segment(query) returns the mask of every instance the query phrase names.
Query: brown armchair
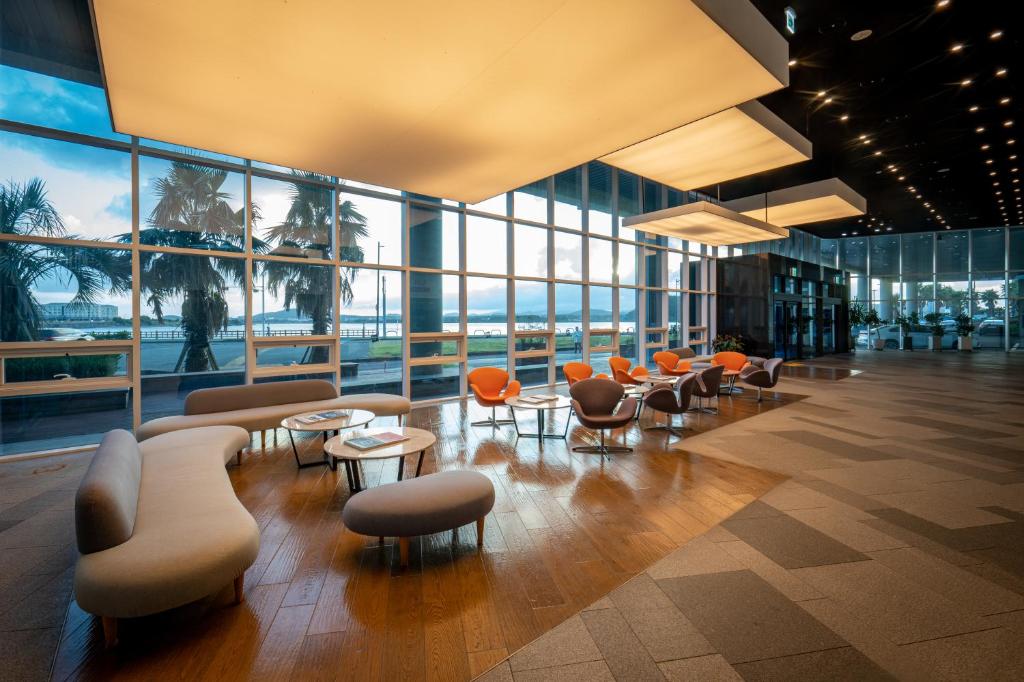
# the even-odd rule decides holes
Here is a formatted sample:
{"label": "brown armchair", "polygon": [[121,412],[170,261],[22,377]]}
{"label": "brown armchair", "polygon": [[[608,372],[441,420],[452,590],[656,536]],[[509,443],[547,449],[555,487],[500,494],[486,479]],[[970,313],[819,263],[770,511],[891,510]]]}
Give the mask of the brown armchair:
{"label": "brown armchair", "polygon": [[775,387],[779,379],[781,368],[783,364],[783,360],[779,358],[773,358],[765,361],[763,368],[751,365],[741,370],[740,380],[749,385],[757,388],[758,396],[757,401],[762,402],[762,390],[766,388],[770,389]]}
{"label": "brown armchair", "polygon": [[[698,403],[697,410],[717,414],[717,404],[718,396],[722,381],[723,374],[726,369],[724,365],[713,365],[696,373],[696,379],[693,390],[692,395],[698,398]],[[713,412],[710,408],[704,409],[703,404],[703,398],[715,398],[716,402],[716,408]]]}
{"label": "brown armchair", "polygon": [[685,413],[688,409],[693,389],[696,382],[696,375],[691,373],[683,377],[678,384],[678,391],[669,386],[659,386],[652,389],[643,397],[644,406],[666,415],[666,424],[649,427],[644,430],[665,430],[674,435],[682,437],[682,433],[675,428],[672,422],[672,416]]}
{"label": "brown armchair", "polygon": [[632,452],[633,448],[622,446],[605,446],[605,431],[626,426],[633,420],[637,404],[636,398],[630,397],[623,398],[624,390],[619,383],[606,379],[591,378],[577,382],[570,387],[570,395],[573,409],[580,424],[588,428],[600,431],[600,446],[576,446],[571,449],[576,452],[601,454],[602,458],[607,454]]}

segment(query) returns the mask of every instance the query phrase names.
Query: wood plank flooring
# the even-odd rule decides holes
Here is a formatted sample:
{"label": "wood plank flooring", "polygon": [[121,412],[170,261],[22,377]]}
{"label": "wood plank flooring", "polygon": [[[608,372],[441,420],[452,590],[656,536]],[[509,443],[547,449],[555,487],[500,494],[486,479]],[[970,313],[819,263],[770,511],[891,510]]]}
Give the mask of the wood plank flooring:
{"label": "wood plank flooring", "polygon": [[[194,679],[467,680],[479,674],[774,487],[784,477],[763,470],[692,454],[676,437],[631,426],[624,436],[637,452],[608,458],[569,452],[569,445],[596,441],[596,434],[573,423],[568,441],[517,439],[511,426],[496,430],[468,425],[483,414],[476,406],[458,402],[414,410],[410,424],[435,431],[439,441],[424,463],[424,475],[440,470],[472,469],[488,475],[496,487],[496,504],[486,523],[484,548],[477,551],[474,525],[412,541],[410,568],[402,570],[394,538],[379,547],[377,539],[356,535],[343,526],[340,513],[349,495],[344,474],[323,468],[296,470],[284,432],[244,458],[243,466],[228,468],[236,491],[261,528],[261,550],[246,578],[246,602],[232,607],[230,586],[205,601],[157,616],[122,622],[118,649],[104,652],[98,622],[71,601],[53,666],[52,679]],[[779,395],[758,405],[750,392],[721,400],[721,415],[687,414],[687,437],[799,400],[799,395]],[[369,463],[364,472],[370,486],[395,480],[397,463]],[[317,457],[319,440],[303,441],[307,458]],[[567,414],[563,409],[547,428],[560,432]]]}

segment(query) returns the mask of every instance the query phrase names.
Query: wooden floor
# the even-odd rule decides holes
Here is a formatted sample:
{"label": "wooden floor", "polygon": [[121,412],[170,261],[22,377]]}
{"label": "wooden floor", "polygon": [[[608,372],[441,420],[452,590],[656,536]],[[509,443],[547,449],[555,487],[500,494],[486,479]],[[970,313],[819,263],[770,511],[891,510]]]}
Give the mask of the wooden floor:
{"label": "wooden floor", "polygon": [[[468,425],[485,414],[477,407],[451,403],[413,411],[411,424],[435,431],[439,443],[424,464],[424,475],[438,470],[471,469],[485,473],[496,485],[496,505],[487,519],[484,548],[477,552],[474,526],[415,540],[411,547],[411,567],[400,569],[394,539],[379,547],[376,539],[353,534],[343,526],[340,513],[349,495],[343,473],[318,467],[297,471],[284,434],[229,470],[236,492],[262,528],[258,561],[246,575],[246,602],[230,606],[230,586],[210,600],[155,617],[121,622],[121,645],[113,652],[104,652],[98,623],[71,602],[53,668],[53,679],[437,679],[465,680],[474,677],[780,483],[780,475],[688,453],[676,437],[631,427],[625,437],[637,452],[602,461],[598,456],[571,453],[561,440],[516,439],[511,425],[496,431]],[[687,434],[699,433],[801,399],[791,394],[758,404],[750,392],[721,400],[721,415],[687,414]],[[371,485],[395,480],[394,461],[368,464],[365,473]],[[573,422],[568,444],[594,441],[595,435]],[[305,441],[306,457],[317,457],[318,441]],[[561,432],[565,410],[548,427]]]}

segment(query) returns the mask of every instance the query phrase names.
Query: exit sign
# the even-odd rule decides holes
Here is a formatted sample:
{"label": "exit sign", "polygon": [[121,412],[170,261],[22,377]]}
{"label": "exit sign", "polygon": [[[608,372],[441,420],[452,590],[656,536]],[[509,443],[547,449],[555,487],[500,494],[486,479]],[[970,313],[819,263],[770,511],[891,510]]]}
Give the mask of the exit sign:
{"label": "exit sign", "polygon": [[796,11],[791,7],[786,7],[784,11],[785,15],[786,29],[791,34],[795,34],[796,24]]}

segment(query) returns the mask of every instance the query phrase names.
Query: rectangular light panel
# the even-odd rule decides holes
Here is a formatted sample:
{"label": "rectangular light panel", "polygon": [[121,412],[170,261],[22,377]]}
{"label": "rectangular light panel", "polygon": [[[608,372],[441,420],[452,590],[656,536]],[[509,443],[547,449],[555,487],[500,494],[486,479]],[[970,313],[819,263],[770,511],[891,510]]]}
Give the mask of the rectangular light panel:
{"label": "rectangular light panel", "polygon": [[780,226],[800,225],[862,215],[867,211],[866,199],[836,177],[823,180],[730,201],[724,205],[747,216],[759,219]]}
{"label": "rectangular light panel", "polygon": [[788,85],[788,45],[748,0],[585,0],[494,2],[451,0],[443,3],[204,0],[173,1],[92,0],[91,4],[113,124],[120,132],[473,204]]}
{"label": "rectangular light panel", "polygon": [[623,225],[645,232],[699,242],[715,246],[733,245],[789,237],[789,230],[741,214],[719,205],[704,201],[699,201],[623,219]]}
{"label": "rectangular light panel", "polygon": [[682,190],[691,190],[808,160],[812,157],[812,144],[759,102],[750,101],[714,114],[667,132],[642,141],[603,157],[602,161],[622,169]]}

